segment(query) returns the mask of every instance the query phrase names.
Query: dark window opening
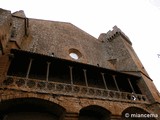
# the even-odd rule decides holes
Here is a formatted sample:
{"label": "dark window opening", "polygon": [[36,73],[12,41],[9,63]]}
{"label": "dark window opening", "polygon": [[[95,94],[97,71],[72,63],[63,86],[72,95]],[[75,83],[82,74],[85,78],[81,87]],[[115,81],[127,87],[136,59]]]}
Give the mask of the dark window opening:
{"label": "dark window opening", "polygon": [[24,57],[19,58],[21,57],[17,57],[15,56],[12,60],[8,71],[7,75],[14,76],[22,77],[26,77],[27,73],[27,71],[29,64],[29,59]]}
{"label": "dark window opening", "polygon": [[131,80],[130,81],[133,87],[136,94],[142,94],[140,88],[138,86],[138,82],[139,80],[131,78]]}
{"label": "dark window opening", "polygon": [[60,119],[56,116],[48,113],[42,112],[14,112],[12,113],[8,113],[6,116],[5,115],[3,120],[58,120]]}
{"label": "dark window opening", "polygon": [[129,93],[133,92],[128,81],[126,76],[119,75],[115,77],[119,88],[121,92],[131,92]]}
{"label": "dark window opening", "polygon": [[72,71],[73,75],[73,84],[77,85],[81,85],[85,86],[85,81],[84,72],[82,68],[77,68],[73,67]]}
{"label": "dark window opening", "polygon": [[89,106],[85,108],[81,108],[83,109],[81,111],[80,109],[79,120],[110,120],[110,113],[111,115],[110,111],[107,110],[101,107],[97,106]]}
{"label": "dark window opening", "polygon": [[109,90],[112,90],[117,91],[116,85],[115,85],[114,81],[113,76],[108,74],[104,74],[105,76],[106,84]]}
{"label": "dark window opening", "polygon": [[70,71],[69,66],[68,66],[63,62],[57,61],[59,62],[55,62],[51,63],[49,73],[49,81],[57,82],[66,83],[70,84],[71,82],[70,75]]}
{"label": "dark window opening", "polygon": [[48,101],[38,99],[30,98],[26,98],[22,99],[14,99],[2,102],[0,105],[0,120],[60,120],[64,119],[65,111],[65,109],[57,104],[52,103]]}
{"label": "dark window opening", "polygon": [[40,60],[37,59],[36,61],[36,59],[32,61],[31,70],[30,68],[29,78],[35,79],[46,80],[47,66],[47,62]]}
{"label": "dark window opening", "polygon": [[81,114],[80,119],[78,120],[104,120],[106,119],[102,118],[101,114],[99,114],[95,111],[91,110],[84,110],[86,111],[82,111]]}
{"label": "dark window opening", "polygon": [[99,70],[93,69],[87,69],[87,76],[88,86],[91,87],[101,88],[105,89],[105,88],[102,77],[101,72],[100,74]]}

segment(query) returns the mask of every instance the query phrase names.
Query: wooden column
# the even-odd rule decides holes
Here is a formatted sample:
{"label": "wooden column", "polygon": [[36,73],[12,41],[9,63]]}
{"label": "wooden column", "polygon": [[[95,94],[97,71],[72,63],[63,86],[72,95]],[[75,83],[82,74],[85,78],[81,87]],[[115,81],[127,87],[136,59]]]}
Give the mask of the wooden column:
{"label": "wooden column", "polygon": [[49,74],[50,66],[50,62],[47,62],[47,68],[46,79],[47,83],[49,79]]}
{"label": "wooden column", "polygon": [[118,91],[120,91],[120,90],[117,83],[115,76],[116,75],[112,75],[114,82]]}
{"label": "wooden column", "polygon": [[104,73],[101,73],[104,85],[106,90],[108,90],[108,89],[105,79]]}
{"label": "wooden column", "polygon": [[131,88],[133,93],[135,93],[135,91],[131,83],[129,78],[127,79]]}
{"label": "wooden column", "polygon": [[69,66],[70,71],[70,75],[71,85],[73,85],[73,75],[72,71],[73,67],[71,66]]}
{"label": "wooden column", "polygon": [[87,70],[85,69],[83,69],[85,81],[86,86],[88,89],[88,85],[87,76]]}
{"label": "wooden column", "polygon": [[31,67],[33,59],[30,59],[30,60],[27,72],[26,78],[28,79]]}

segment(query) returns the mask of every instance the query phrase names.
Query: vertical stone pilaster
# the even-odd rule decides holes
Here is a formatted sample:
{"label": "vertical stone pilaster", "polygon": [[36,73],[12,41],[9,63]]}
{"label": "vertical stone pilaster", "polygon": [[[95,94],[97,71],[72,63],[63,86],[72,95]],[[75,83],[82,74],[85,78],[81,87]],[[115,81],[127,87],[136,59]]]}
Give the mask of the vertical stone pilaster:
{"label": "vertical stone pilaster", "polygon": [[120,115],[111,115],[110,120],[123,120]]}
{"label": "vertical stone pilaster", "polygon": [[79,115],[77,114],[79,113],[66,113],[64,120],[78,120]]}

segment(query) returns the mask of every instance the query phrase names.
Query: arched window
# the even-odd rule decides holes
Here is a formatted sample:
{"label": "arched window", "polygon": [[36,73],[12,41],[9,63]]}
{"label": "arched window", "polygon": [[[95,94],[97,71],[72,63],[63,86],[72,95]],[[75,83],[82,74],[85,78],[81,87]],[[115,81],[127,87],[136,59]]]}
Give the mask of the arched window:
{"label": "arched window", "polygon": [[76,60],[78,60],[81,56],[82,58],[82,54],[76,49],[72,48],[73,49],[69,49],[69,53],[70,57]]}
{"label": "arched window", "polygon": [[16,99],[5,101],[0,103],[0,120],[57,120],[64,119],[65,111],[65,109],[57,104],[44,100],[40,99],[32,98],[22,98],[20,99]]}
{"label": "arched window", "polygon": [[102,107],[94,105],[90,105],[92,106],[88,106],[86,107],[81,109],[80,112],[79,116],[79,120],[110,120],[110,115],[111,115],[110,111],[109,111]]}

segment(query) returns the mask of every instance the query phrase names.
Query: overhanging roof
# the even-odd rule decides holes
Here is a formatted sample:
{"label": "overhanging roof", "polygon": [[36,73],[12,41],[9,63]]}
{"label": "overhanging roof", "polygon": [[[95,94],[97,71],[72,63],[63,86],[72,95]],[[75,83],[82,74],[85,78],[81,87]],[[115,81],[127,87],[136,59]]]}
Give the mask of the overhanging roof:
{"label": "overhanging roof", "polygon": [[55,61],[59,61],[64,62],[69,65],[74,66],[79,66],[85,68],[89,68],[96,69],[107,72],[108,73],[115,75],[121,75],[125,76],[132,77],[139,79],[141,77],[139,76],[130,74],[121,72],[114,70],[101,67],[88,64],[80,63],[81,62],[72,61],[60,58],[54,57],[55,56],[50,56],[42,54],[32,52],[28,51],[26,51],[18,49],[11,49],[11,54],[17,55],[20,56],[18,55],[24,56],[28,58],[29,56],[29,58],[33,58],[34,60],[34,58],[39,59],[50,62]]}

